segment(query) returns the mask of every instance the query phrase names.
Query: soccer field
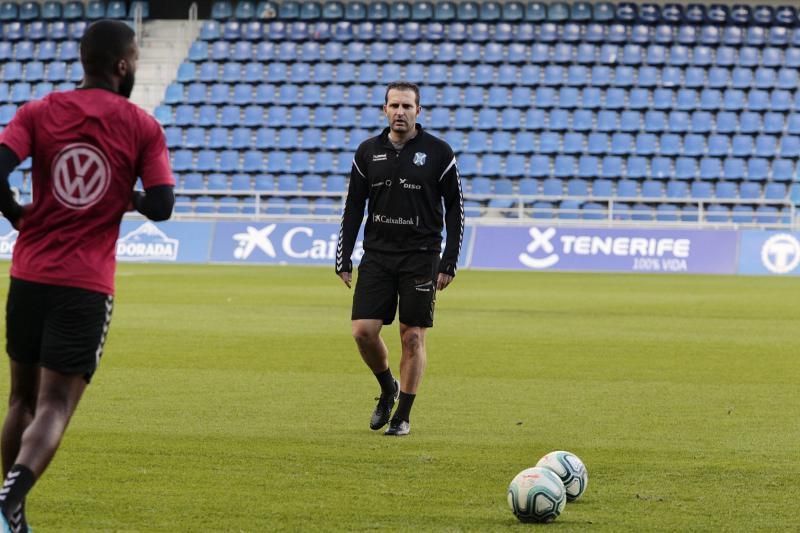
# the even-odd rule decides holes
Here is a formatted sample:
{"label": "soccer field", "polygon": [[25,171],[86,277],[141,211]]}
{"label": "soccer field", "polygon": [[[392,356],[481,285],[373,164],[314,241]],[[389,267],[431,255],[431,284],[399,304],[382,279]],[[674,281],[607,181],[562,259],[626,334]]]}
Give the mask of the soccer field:
{"label": "soccer field", "polygon": [[[513,476],[551,450],[568,449],[585,460],[590,477],[587,493],[547,527],[559,531],[793,531],[800,522],[797,445],[800,440],[800,364],[800,292],[797,279],[690,276],[607,275],[463,271],[438,299],[436,325],[428,336],[428,369],[411,417],[412,432],[408,438],[393,439],[367,429],[378,386],[361,361],[350,335],[349,311],[352,295],[328,268],[144,265],[119,265],[116,307],[104,359],[76,414],[54,462],[30,495],[27,514],[35,531],[466,531],[518,531],[532,527],[518,523],[507,507],[505,490]],[[398,373],[399,337],[395,323],[384,331],[394,369]],[[0,385],[7,395],[7,364]]]}

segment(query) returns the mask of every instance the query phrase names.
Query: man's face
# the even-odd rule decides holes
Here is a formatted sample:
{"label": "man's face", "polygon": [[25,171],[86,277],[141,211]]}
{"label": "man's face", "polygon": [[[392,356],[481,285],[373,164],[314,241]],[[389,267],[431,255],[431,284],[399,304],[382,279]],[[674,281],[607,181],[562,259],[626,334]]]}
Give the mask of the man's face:
{"label": "man's face", "polygon": [[412,90],[407,90],[391,89],[388,93],[387,102],[383,108],[388,120],[391,131],[401,135],[403,135],[410,131],[414,130],[417,118],[421,109],[416,102],[416,93]]}
{"label": "man's face", "polygon": [[126,58],[123,58],[124,66],[120,67],[124,70],[118,91],[120,95],[126,98],[130,98],[135,82],[135,73],[138,57],[138,47],[134,42]]}

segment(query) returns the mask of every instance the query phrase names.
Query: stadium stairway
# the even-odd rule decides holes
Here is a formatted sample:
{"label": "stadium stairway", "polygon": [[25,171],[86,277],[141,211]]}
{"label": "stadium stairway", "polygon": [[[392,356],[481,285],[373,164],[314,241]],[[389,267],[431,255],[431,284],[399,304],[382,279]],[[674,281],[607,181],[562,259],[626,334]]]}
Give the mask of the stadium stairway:
{"label": "stadium stairway", "polygon": [[140,56],[137,68],[136,83],[131,100],[151,113],[160,102],[167,86],[174,77],[179,65],[187,55],[190,45],[197,37],[199,33],[199,23],[187,20],[149,20],[144,22],[140,45]]}

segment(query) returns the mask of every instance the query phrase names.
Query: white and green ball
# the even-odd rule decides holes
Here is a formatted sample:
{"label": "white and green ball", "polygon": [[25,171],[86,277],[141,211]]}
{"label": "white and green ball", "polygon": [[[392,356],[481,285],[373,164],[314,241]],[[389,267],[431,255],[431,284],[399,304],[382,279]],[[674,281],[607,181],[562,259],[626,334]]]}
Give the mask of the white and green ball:
{"label": "white and green ball", "polygon": [[544,468],[533,467],[524,470],[515,476],[509,485],[507,497],[509,506],[516,517],[522,522],[551,522],[560,515],[566,503],[566,492],[563,484],[560,479],[553,471]]}
{"label": "white and green ball", "polygon": [[558,475],[563,483],[566,490],[567,500],[571,502],[577,500],[585,492],[588,482],[588,472],[583,462],[574,454],[567,451],[554,451],[547,454],[538,461],[536,466],[546,468],[551,470]]}

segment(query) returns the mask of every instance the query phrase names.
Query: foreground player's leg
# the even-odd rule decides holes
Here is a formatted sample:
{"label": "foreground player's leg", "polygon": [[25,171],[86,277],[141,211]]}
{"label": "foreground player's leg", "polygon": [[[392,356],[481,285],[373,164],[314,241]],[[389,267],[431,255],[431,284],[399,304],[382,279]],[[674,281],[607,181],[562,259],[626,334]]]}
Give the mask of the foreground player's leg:
{"label": "foreground player's leg", "polygon": [[370,421],[370,428],[374,430],[379,429],[387,424],[399,392],[399,384],[393,376],[388,363],[388,350],[380,334],[383,322],[379,320],[352,320],[352,332],[362,358],[374,374],[381,387],[381,393],[377,400],[377,404]]}
{"label": "foreground player's leg", "polygon": [[[12,468],[19,452],[23,433],[33,420],[36,406],[39,375],[39,366],[21,364],[11,359],[10,363],[11,385],[8,410],[2,431],[2,451],[3,473],[4,479]],[[24,499],[18,505],[9,511],[5,526],[13,533],[27,531],[27,524],[24,511]],[[23,485],[32,485],[25,474],[19,484]],[[3,487],[0,491],[0,498],[4,497],[11,487]],[[14,474],[17,478],[22,474]]]}
{"label": "foreground player's leg", "polygon": [[402,349],[400,368],[402,383],[402,389],[399,395],[398,407],[391,421],[390,426],[386,433],[388,435],[402,436],[408,434],[410,430],[410,414],[419,384],[420,384],[427,360],[425,344],[425,338],[426,328],[407,326],[401,322],[400,330]]}
{"label": "foreground player's leg", "polygon": [[11,387],[9,398],[8,410],[2,430],[2,463],[4,476],[9,472],[19,452],[23,433],[33,420],[36,406],[36,401],[38,388],[39,370],[38,366],[22,364],[10,359]]}
{"label": "foreground player's leg", "polygon": [[[3,487],[0,491],[0,511],[10,524],[16,515],[21,516],[21,505],[36,481],[43,473],[54,456],[69,422],[88,383],[82,375],[74,374],[67,375],[47,369],[41,369],[35,415],[22,436],[19,452],[13,465],[7,473]],[[27,531],[26,527],[15,531]]]}

